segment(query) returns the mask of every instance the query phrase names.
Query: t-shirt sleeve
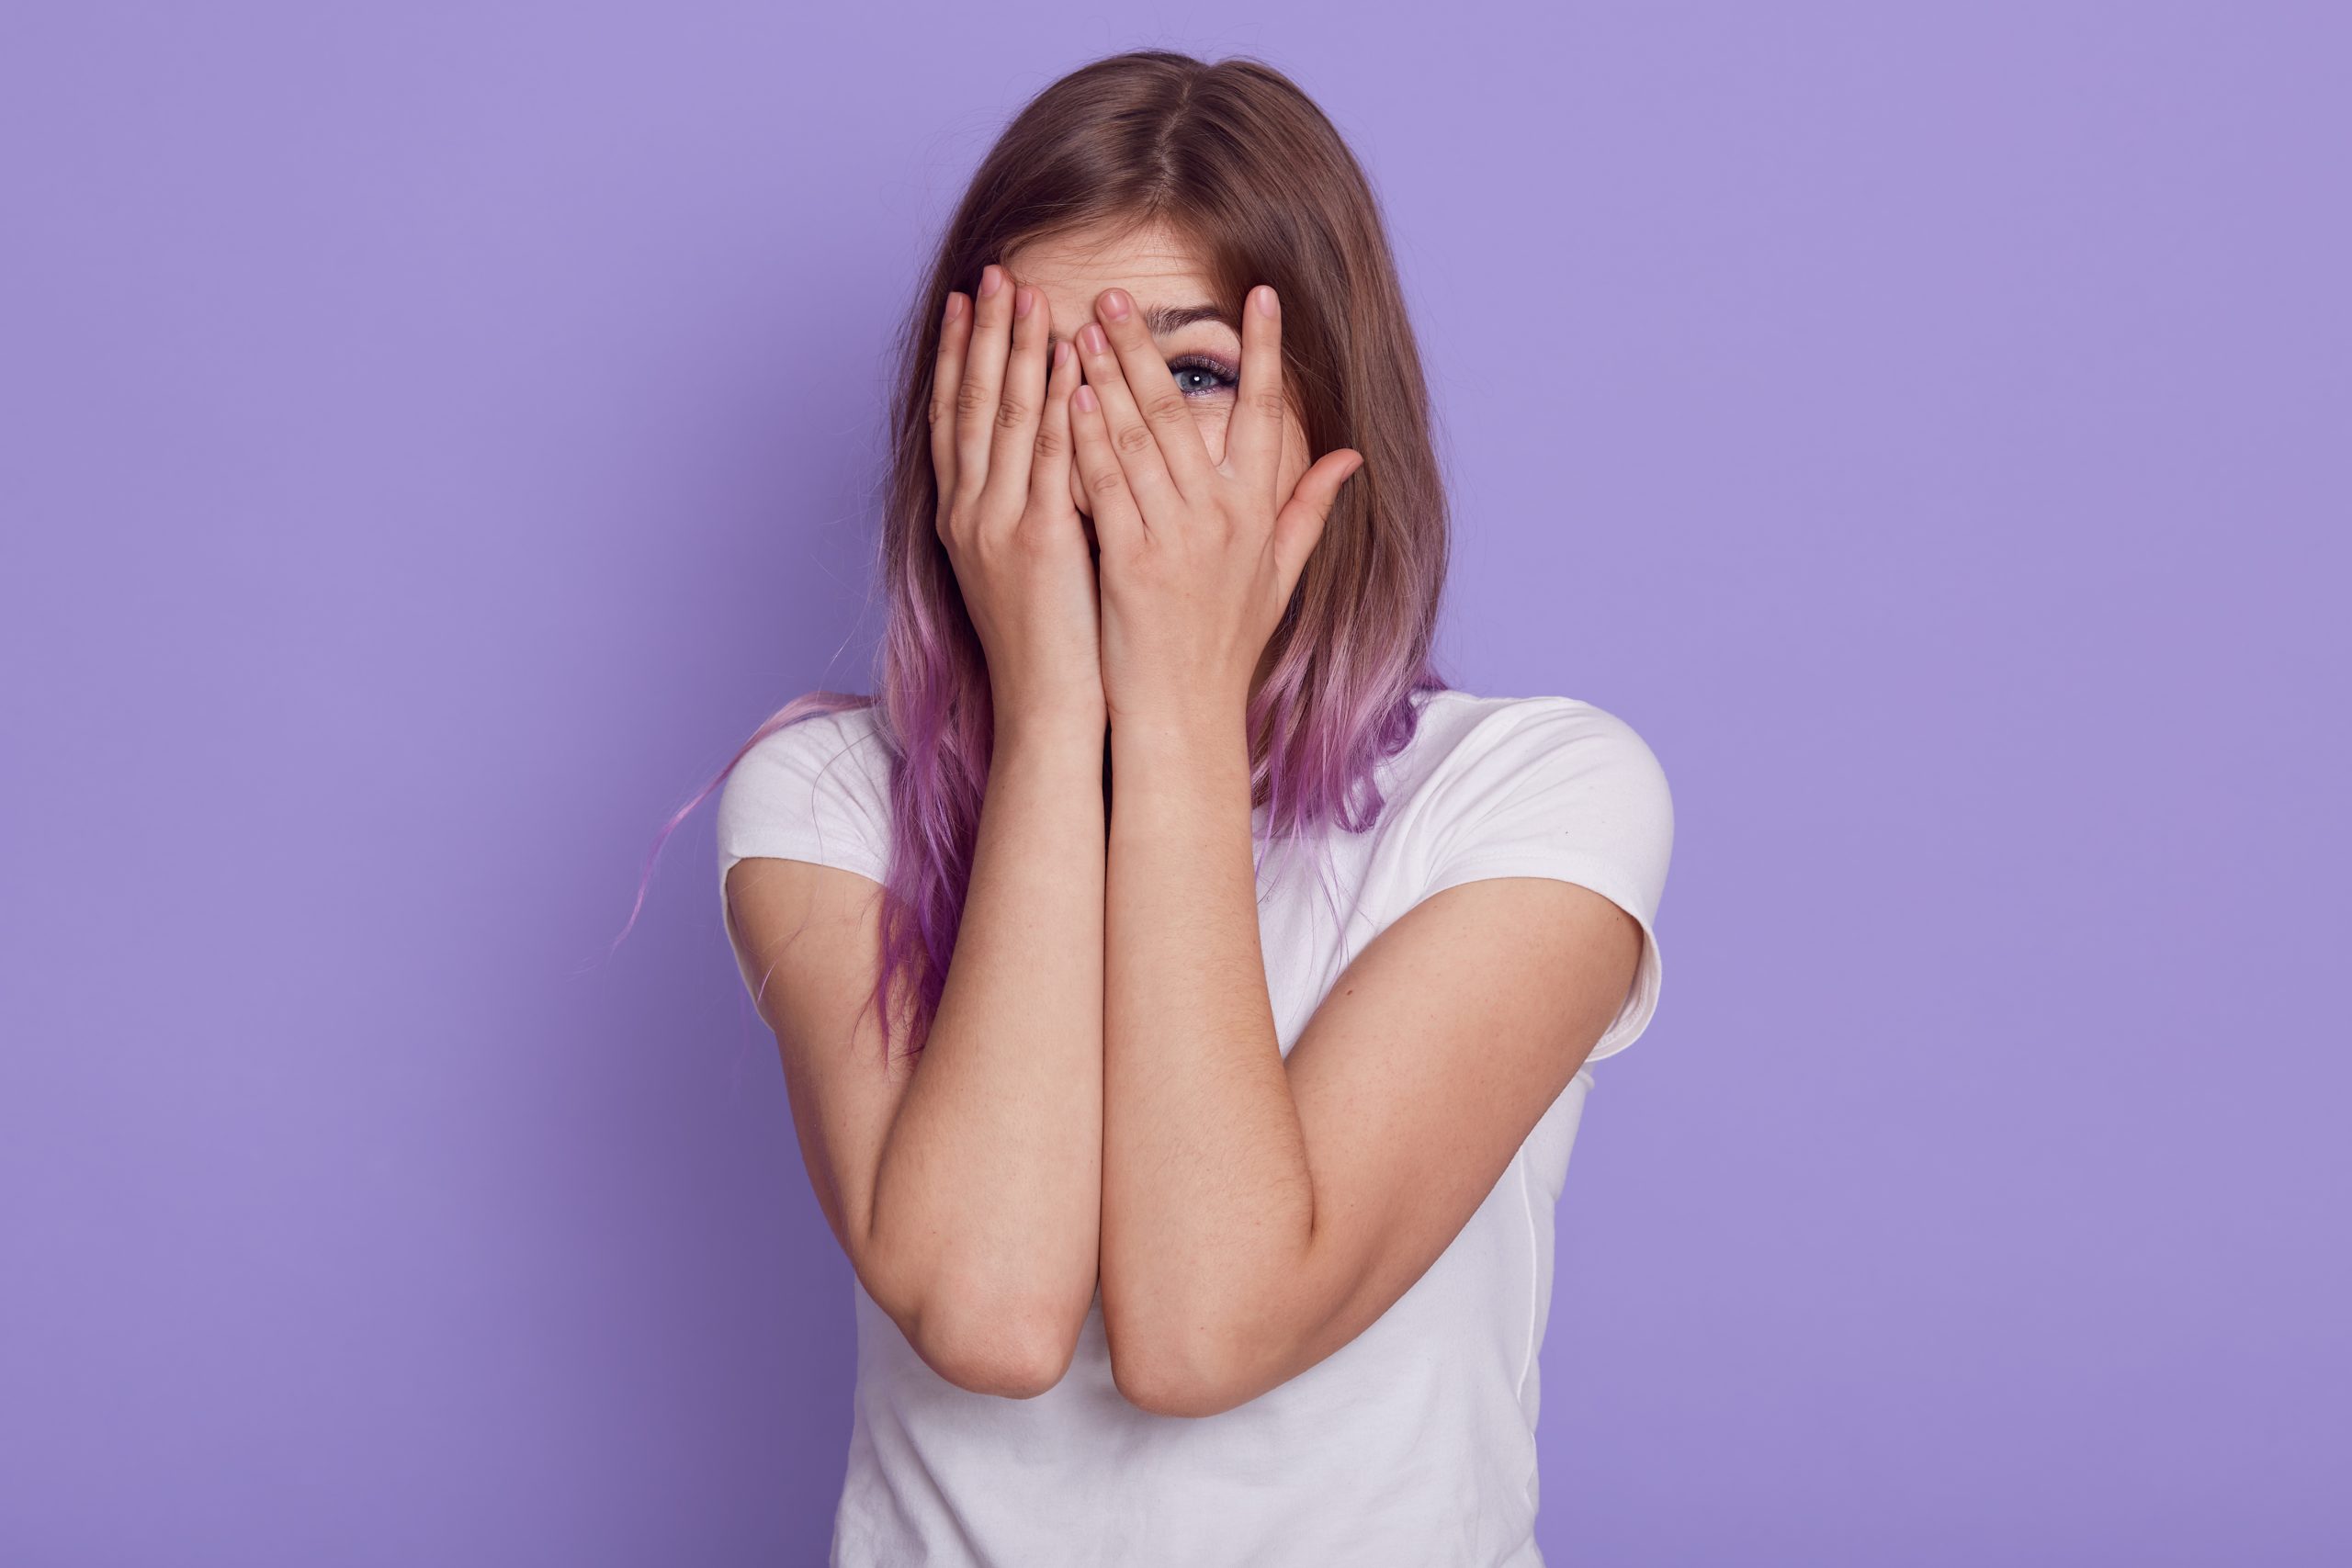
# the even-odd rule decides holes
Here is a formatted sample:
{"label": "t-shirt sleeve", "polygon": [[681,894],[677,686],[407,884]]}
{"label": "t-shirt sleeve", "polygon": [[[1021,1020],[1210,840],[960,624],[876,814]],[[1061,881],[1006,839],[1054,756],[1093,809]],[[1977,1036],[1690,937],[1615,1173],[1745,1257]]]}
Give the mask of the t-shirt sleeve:
{"label": "t-shirt sleeve", "polygon": [[1642,948],[1634,979],[1616,1017],[1587,1059],[1594,1062],[1625,1049],[1645,1031],[1656,1010],[1662,979],[1662,959],[1654,926],[1672,852],[1673,807],[1664,769],[1633,727],[1605,710],[1569,698],[1525,698],[1484,719],[1466,736],[1440,795],[1428,880],[1421,897],[1464,883],[1496,876],[1550,876],[1585,886],[1623,908],[1642,927]]}
{"label": "t-shirt sleeve", "polygon": [[726,874],[741,859],[761,856],[805,861],[848,869],[881,883],[886,877],[888,856],[888,753],[870,709],[855,709],[800,718],[763,737],[737,761],[720,793],[715,821],[722,908]]}

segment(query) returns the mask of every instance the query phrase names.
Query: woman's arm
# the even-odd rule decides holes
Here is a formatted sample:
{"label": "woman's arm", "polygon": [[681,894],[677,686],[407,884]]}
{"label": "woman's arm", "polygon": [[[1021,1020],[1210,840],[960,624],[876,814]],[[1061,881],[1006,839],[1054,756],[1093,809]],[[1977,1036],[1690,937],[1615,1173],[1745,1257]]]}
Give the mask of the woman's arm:
{"label": "woman's arm", "polygon": [[1328,1356],[1377,1318],[1451,1242],[1624,1001],[1640,953],[1638,922],[1600,894],[1562,879],[1507,877],[1447,888],[1406,912],[1356,957],[1285,1059],[1280,1052],[1258,936],[1246,715],[1254,671],[1358,454],[1327,453],[1283,492],[1285,409],[1274,291],[1260,286],[1245,305],[1239,383],[1222,459],[1212,460],[1153,341],[1123,290],[1106,290],[1096,304],[1101,331],[1080,333],[1086,388],[1073,399],[1073,434],[1101,543],[1102,675],[1111,718],[1113,804],[1108,833],[1102,1292],[1114,1378],[1131,1402],[1165,1415],[1210,1415],[1244,1402]]}
{"label": "woman's arm", "polygon": [[1105,1095],[1102,1288],[1115,1380],[1132,1403],[1164,1415],[1209,1416],[1250,1400],[1335,1352],[1379,1318],[1451,1243],[1615,1016],[1634,976],[1642,934],[1633,916],[1586,886],[1544,877],[1495,877],[1441,891],[1390,924],[1340,977],[1285,1060],[1279,1049],[1259,940],[1247,759],[1237,712],[1229,724],[1122,722],[1112,730],[1114,789],[1106,893]]}
{"label": "woman's arm", "polygon": [[1098,1282],[1104,838],[1102,727],[1037,722],[999,730],[965,910],[933,1029],[881,1151],[867,1232],[877,1275],[910,1310],[900,1323],[951,1367],[979,1368],[995,1391],[1024,1395],[1053,1387],[1069,1366]]}
{"label": "woman's arm", "polygon": [[1100,676],[1097,588],[1085,535],[1070,492],[1069,403],[1079,375],[1073,355],[1049,355],[1050,310],[1035,288],[1009,288],[1002,266],[988,265],[975,300],[949,294],[929,402],[940,538],[988,659],[994,739],[964,905],[939,1007],[921,1056],[883,1071],[876,1034],[842,1038],[877,974],[879,887],[841,868],[809,867],[752,874],[742,911],[756,953],[779,965],[775,1017],[806,1156],[834,1227],[868,1292],[940,1375],[968,1389],[1026,1397],[1054,1385],[1068,1368],[1096,1289],[1100,1209],[1105,703]]}
{"label": "woman's arm", "polygon": [[778,1041],[804,1158],[827,1218],[866,1289],[931,1367],[960,1387],[1023,1398],[1054,1386],[1068,1367],[1096,1285],[1100,1179],[1102,924],[1104,838],[1100,727],[1016,723],[999,731],[963,918],[937,1015],[922,1053],[884,1063],[878,1021],[864,1006],[879,965],[879,885],[847,870],[789,860],[746,859],[731,870],[729,892],[747,971]]}

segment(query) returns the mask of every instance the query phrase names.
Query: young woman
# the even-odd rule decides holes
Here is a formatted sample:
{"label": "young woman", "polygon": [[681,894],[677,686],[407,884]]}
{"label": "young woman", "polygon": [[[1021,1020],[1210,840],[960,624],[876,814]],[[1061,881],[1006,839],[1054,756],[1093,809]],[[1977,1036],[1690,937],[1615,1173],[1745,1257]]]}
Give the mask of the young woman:
{"label": "young woman", "polygon": [[771,717],[729,767],[718,815],[723,911],[746,983],[778,1040],[806,1168],[856,1277],[857,1383],[847,1479],[835,1518],[834,1564],[1536,1565],[1538,1360],[1553,1277],[1553,1214],[1594,1062],[1633,1043],[1656,1008],[1661,967],[1652,924],[1669,860],[1672,807],[1657,761],[1624,721],[1567,696],[1476,696],[1451,688],[1431,663],[1447,522],[1417,350],[1373,194],[1340,137],[1291,82],[1261,63],[1147,51],[1100,61],[1051,85],[1013,120],[955,212],[905,333],[880,566],[890,606],[873,698],[814,693]]}

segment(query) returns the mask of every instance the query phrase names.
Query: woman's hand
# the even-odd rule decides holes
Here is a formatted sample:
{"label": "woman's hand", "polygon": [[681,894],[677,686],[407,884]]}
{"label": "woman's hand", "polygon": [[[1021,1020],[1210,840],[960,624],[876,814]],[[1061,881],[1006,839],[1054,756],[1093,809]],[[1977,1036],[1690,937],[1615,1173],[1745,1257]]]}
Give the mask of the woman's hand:
{"label": "woman's hand", "polygon": [[1114,288],[1097,298],[1096,317],[1077,334],[1085,382],[1071,399],[1077,460],[1099,540],[1102,671],[1110,722],[1238,725],[1257,667],[1344,480],[1364,459],[1350,447],[1326,454],[1306,470],[1287,497],[1277,492],[1287,415],[1274,290],[1261,284],[1245,303],[1238,389],[1222,460],[1211,460],[1193,413],[1128,295]]}
{"label": "woman's hand", "polygon": [[1010,287],[1001,265],[984,267],[976,301],[954,291],[948,295],[929,404],[933,454],[940,500],[936,525],[987,657],[998,727],[1043,717],[1101,725],[1106,716],[1101,674],[1099,590],[1087,539],[1071,496],[1069,399],[1080,379],[1075,354],[1065,344],[1047,364],[1050,310],[1039,289]]}

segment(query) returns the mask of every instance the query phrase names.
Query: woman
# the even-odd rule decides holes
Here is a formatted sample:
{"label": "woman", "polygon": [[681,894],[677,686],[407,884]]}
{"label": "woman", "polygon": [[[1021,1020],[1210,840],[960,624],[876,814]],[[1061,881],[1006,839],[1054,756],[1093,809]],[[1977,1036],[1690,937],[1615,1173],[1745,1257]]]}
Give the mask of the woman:
{"label": "woman", "polygon": [[1476,696],[1450,688],[1430,660],[1447,529],[1422,375],[1374,197],[1340,137],[1293,84],[1263,64],[1148,51],[1100,61],[1049,86],[1008,128],[952,219],[905,336],[880,561],[890,608],[874,699],[814,693],[773,716],[729,767],[718,815],[723,910],[746,982],[779,1043],[806,1168],[856,1277],[858,1371],[849,1472],[835,1521],[835,1564],[1535,1564],[1537,1363],[1552,1278],[1553,1213],[1594,1062],[1633,1043],[1655,1009],[1661,970],[1652,924],[1671,848],[1671,802],[1656,758],[1623,721],[1574,698]]}

